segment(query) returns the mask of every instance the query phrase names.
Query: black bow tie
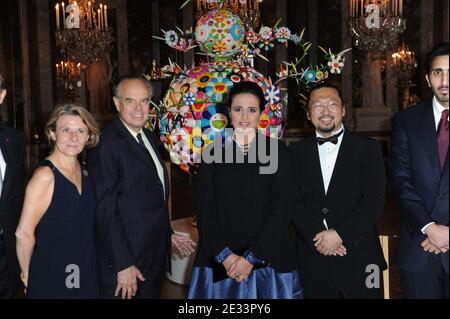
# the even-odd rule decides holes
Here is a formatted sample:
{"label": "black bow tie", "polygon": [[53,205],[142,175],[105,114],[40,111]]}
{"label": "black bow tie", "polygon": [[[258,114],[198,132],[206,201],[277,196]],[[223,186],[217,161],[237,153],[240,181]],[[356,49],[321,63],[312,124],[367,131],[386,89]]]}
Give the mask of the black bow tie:
{"label": "black bow tie", "polygon": [[344,130],[341,130],[340,132],[334,135],[327,138],[317,137],[317,141],[319,145],[321,145],[327,142],[330,142],[336,145],[338,142],[338,137],[342,134]]}

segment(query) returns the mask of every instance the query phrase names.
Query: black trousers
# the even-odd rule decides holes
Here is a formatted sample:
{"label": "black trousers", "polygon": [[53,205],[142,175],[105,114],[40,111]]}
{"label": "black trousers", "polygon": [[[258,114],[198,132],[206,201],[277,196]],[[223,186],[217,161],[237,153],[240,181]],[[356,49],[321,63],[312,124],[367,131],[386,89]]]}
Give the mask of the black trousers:
{"label": "black trousers", "polygon": [[425,269],[420,272],[411,272],[400,269],[403,298],[410,299],[449,299],[449,274],[445,273],[439,255],[432,255]]}
{"label": "black trousers", "polygon": [[0,237],[0,298],[11,298],[12,296],[11,285],[10,278],[7,266],[6,249],[3,234],[1,234]]}
{"label": "black trousers", "polygon": [[334,273],[331,277],[330,274],[324,276],[317,273],[301,273],[302,282],[304,289],[305,299],[384,299],[384,286],[382,269],[380,270],[379,283],[379,288],[371,288],[367,287],[366,282],[367,277],[365,273],[359,276],[356,275],[345,281],[340,280],[343,276],[338,273]]}

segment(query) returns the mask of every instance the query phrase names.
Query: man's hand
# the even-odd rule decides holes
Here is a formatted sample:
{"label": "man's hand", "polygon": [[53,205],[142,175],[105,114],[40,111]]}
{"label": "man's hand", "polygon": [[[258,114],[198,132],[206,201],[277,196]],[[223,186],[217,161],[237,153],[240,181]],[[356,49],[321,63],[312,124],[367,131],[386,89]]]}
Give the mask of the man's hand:
{"label": "man's hand", "polygon": [[145,281],[145,279],[137,267],[131,266],[117,273],[117,278],[118,284],[115,293],[116,298],[122,289],[121,298],[124,299],[130,299],[136,295],[137,289],[137,279],[142,280],[140,281]]}
{"label": "man's hand", "polygon": [[195,251],[195,249],[196,243],[189,238],[178,234],[173,233],[171,236],[171,241],[172,247],[176,248],[179,253],[184,257],[184,256],[188,256]]}
{"label": "man's hand", "polygon": [[338,248],[344,243],[339,235],[334,229],[329,229],[331,230],[326,230],[316,234],[313,240],[315,243],[316,248],[319,253],[326,256],[330,255],[334,252],[338,250]]}
{"label": "man's hand", "polygon": [[231,266],[227,273],[229,277],[234,279],[237,282],[241,282],[247,279],[249,276],[254,266],[243,257],[241,255]]}
{"label": "man's hand", "polygon": [[334,251],[330,253],[330,255],[335,256],[339,256],[344,257],[347,253],[346,247],[343,245],[340,246]]}
{"label": "man's hand", "polygon": [[449,248],[449,227],[447,226],[435,224],[430,224],[425,230],[425,232],[428,237],[428,238],[433,245],[441,251],[439,252],[445,253]]}
{"label": "man's hand", "polygon": [[439,254],[440,253],[444,253],[448,251],[448,249],[444,249],[444,251],[441,251],[439,248],[432,244],[429,238],[426,238],[421,244],[422,247],[424,251],[431,253]]}

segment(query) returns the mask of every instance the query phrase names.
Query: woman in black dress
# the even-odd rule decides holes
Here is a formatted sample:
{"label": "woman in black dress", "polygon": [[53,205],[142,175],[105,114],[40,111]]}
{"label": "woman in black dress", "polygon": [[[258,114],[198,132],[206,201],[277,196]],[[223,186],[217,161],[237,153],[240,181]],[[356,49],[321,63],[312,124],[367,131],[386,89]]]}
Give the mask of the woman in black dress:
{"label": "woman in black dress", "polygon": [[[261,112],[264,110],[265,102],[262,90],[256,83],[244,81],[237,84],[230,90],[228,110],[234,130],[231,138],[220,144],[222,154],[207,165],[206,154],[217,155],[217,143],[205,150],[198,177],[197,190],[197,210],[199,243],[189,291],[189,298],[237,298],[241,299],[254,298],[302,298],[303,293],[298,272],[296,271],[294,243],[290,230],[289,197],[285,192],[290,180],[289,161],[286,148],[281,142],[264,136],[256,132]],[[225,160],[231,149],[233,151],[232,160]],[[264,161],[269,153],[270,162]]]}
{"label": "woman in black dress", "polygon": [[17,240],[17,253],[22,272],[22,277],[28,298],[98,298],[96,258],[94,240],[94,224],[95,202],[94,192],[85,167],[79,163],[78,157],[85,147],[95,146],[98,141],[99,129],[92,115],[84,107],[68,104],[55,109],[48,122],[45,129],[52,151],[36,170],[28,184],[20,221],[16,232]]}

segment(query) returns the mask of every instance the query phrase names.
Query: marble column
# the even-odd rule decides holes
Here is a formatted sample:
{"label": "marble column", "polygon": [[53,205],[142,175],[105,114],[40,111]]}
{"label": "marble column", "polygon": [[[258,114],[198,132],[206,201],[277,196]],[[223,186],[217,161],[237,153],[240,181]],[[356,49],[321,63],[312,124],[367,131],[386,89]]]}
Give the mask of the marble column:
{"label": "marble column", "polygon": [[[345,64],[344,69],[341,75],[341,89],[345,105],[346,105],[346,115],[344,121],[345,126],[352,130],[355,129],[355,123],[353,103],[353,94],[352,67],[353,53],[354,52],[350,51],[345,54]],[[349,11],[349,1],[341,1],[341,49],[343,50],[352,47],[352,35],[348,27]]]}
{"label": "marble column", "polygon": [[40,123],[46,123],[54,107],[54,83],[53,79],[54,75],[53,70],[51,42],[50,41],[50,35],[53,31],[50,28],[50,17],[51,9],[49,5],[49,1],[35,1],[36,11],[36,26],[39,31],[37,33],[38,62],[39,74],[37,86],[39,84],[39,103],[38,107],[41,111],[41,118]]}
{"label": "marble column", "polygon": [[[434,32],[433,28],[434,14],[434,9],[433,2],[428,0],[420,0],[420,40],[420,44],[419,61],[422,61],[419,65],[419,74],[424,75],[426,74],[427,65],[427,59],[426,61],[427,53],[430,51],[434,44]],[[423,98],[430,96],[430,91],[426,82],[425,76],[421,76],[419,80],[420,82],[420,96]]]}
{"label": "marble column", "polygon": [[378,57],[374,59],[370,53],[366,53],[362,63],[362,80],[363,100],[362,108],[356,109],[356,130],[361,131],[386,131],[391,129],[391,117],[392,113],[391,109],[386,107],[383,96],[383,85],[381,77],[381,61]]}
{"label": "marble column", "polygon": [[308,37],[307,41],[314,43],[308,55],[310,64],[313,65],[317,65],[318,59],[317,51],[314,44],[319,43],[318,36],[318,0],[308,0]]}
{"label": "marble column", "polygon": [[32,115],[33,113],[31,109],[31,90],[30,67],[30,56],[28,35],[29,33],[29,28],[27,16],[27,6],[28,2],[24,0],[19,0],[19,14],[21,27],[21,40],[23,63],[22,67],[23,77],[23,90],[24,104],[23,108],[24,116],[24,132],[26,137],[29,138],[31,135],[30,129],[31,131]]}
{"label": "marble column", "polygon": [[128,24],[127,5],[126,0],[116,0],[117,14],[117,38],[118,54],[118,58],[119,76],[122,76],[130,72],[129,64],[128,35]]}
{"label": "marble column", "polygon": [[362,106],[363,108],[382,109],[386,107],[384,102],[383,95],[383,84],[381,76],[381,59],[372,57],[372,54],[366,53],[363,60],[362,65],[362,75],[363,97]]}

